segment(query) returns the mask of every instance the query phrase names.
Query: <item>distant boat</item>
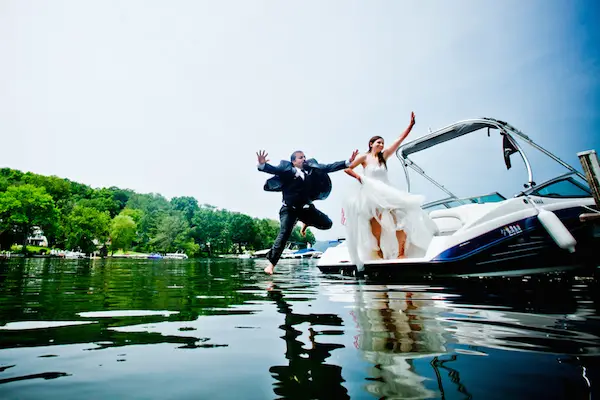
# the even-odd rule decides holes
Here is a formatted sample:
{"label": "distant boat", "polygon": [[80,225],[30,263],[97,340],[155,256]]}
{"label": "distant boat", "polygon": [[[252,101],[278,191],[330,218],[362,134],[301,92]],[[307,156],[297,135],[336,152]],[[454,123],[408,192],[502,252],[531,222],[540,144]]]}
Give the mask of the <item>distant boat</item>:
{"label": "distant boat", "polygon": [[162,259],[163,257],[163,256],[157,253],[152,253],[154,254],[151,254],[146,258],[151,259]]}
{"label": "distant boat", "polygon": [[[256,251],[252,254],[252,258],[266,258],[271,249],[269,248],[270,249],[265,249],[257,251]],[[292,243],[288,243],[285,249],[283,250],[281,258],[287,258],[283,256],[287,256],[295,252],[292,249],[291,251]]]}
{"label": "distant boat", "polygon": [[311,258],[319,258],[322,253],[312,248],[304,248],[306,249],[301,249],[296,251],[284,254],[280,257],[283,259],[288,259]]}
{"label": "distant boat", "polygon": [[67,259],[74,259],[85,258],[85,253],[74,251],[65,251],[63,255],[64,258]]}
{"label": "distant boat", "polygon": [[270,250],[271,249],[263,249],[265,250],[260,250],[253,253],[253,258],[266,258],[267,255]]}
{"label": "distant boat", "polygon": [[185,253],[181,253],[177,252],[175,253],[166,253],[164,257],[162,258],[167,259],[175,259],[179,260],[188,259],[188,257]]}

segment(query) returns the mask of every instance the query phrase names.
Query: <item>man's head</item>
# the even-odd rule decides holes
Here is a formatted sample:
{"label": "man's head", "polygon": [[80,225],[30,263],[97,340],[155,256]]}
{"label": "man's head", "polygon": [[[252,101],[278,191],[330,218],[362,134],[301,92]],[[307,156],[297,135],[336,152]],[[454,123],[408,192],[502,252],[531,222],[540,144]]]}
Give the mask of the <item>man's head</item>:
{"label": "man's head", "polygon": [[293,166],[297,168],[302,168],[305,161],[306,161],[306,157],[302,151],[296,151],[294,152],[293,152],[290,158],[291,161]]}

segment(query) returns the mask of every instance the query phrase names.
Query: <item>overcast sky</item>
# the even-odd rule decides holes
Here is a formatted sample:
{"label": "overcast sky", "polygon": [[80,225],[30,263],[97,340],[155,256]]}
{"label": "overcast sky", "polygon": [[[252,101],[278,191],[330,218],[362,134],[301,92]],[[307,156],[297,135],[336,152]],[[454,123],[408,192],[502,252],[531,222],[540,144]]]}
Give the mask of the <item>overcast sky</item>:
{"label": "overcast sky", "polygon": [[[595,0],[351,1],[77,1],[0,0],[0,166],[71,179],[97,188],[115,186],[167,196],[194,196],[198,201],[259,217],[277,218],[281,195],[261,190],[267,175],[256,170],[256,150],[266,149],[274,165],[298,148],[323,163],[346,159],[355,148],[365,152],[369,138],[377,133],[390,142],[406,128],[411,110],[415,112],[417,123],[408,141],[459,120],[482,116],[504,119],[578,169],[577,151],[600,148],[600,8]],[[469,196],[497,190],[512,196],[525,180],[520,163],[507,172],[502,161],[499,138],[481,135],[415,156],[426,171],[460,196]],[[333,174],[333,194],[317,205],[335,221],[330,231],[314,231],[318,240],[333,239],[345,232],[339,221],[342,198],[351,192],[353,179],[341,172]],[[530,151],[537,183],[559,171]],[[390,174],[399,187],[405,187],[399,160],[389,159]],[[440,194],[418,184],[415,189],[432,201]]]}

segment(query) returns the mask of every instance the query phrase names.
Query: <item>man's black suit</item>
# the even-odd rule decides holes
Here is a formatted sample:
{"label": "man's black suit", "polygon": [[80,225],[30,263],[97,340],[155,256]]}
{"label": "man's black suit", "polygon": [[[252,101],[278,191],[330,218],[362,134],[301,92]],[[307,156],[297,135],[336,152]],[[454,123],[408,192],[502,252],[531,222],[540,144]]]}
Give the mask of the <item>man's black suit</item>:
{"label": "man's black suit", "polygon": [[322,200],[328,197],[331,190],[331,181],[328,174],[345,168],[350,164],[346,161],[341,161],[326,165],[320,164],[316,160],[312,159],[306,161],[301,173],[288,161],[283,161],[276,167],[266,163],[258,166],[258,170],[275,175],[266,182],[264,187],[265,191],[282,191],[283,205],[280,210],[280,231],[267,257],[273,265],[277,263],[281,255],[294,227],[299,220],[308,225],[323,230],[331,229],[332,221],[327,215],[316,209],[312,201],[317,200]]}

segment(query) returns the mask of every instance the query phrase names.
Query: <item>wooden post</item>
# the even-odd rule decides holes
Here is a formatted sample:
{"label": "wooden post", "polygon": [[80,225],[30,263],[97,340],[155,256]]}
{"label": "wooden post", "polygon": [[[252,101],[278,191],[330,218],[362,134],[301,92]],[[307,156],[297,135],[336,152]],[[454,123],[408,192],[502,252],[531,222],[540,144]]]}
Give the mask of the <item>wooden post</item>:
{"label": "wooden post", "polygon": [[[577,153],[581,163],[598,210],[600,210],[600,167],[595,149]],[[583,221],[600,219],[600,214],[591,213],[581,214],[580,219]]]}

